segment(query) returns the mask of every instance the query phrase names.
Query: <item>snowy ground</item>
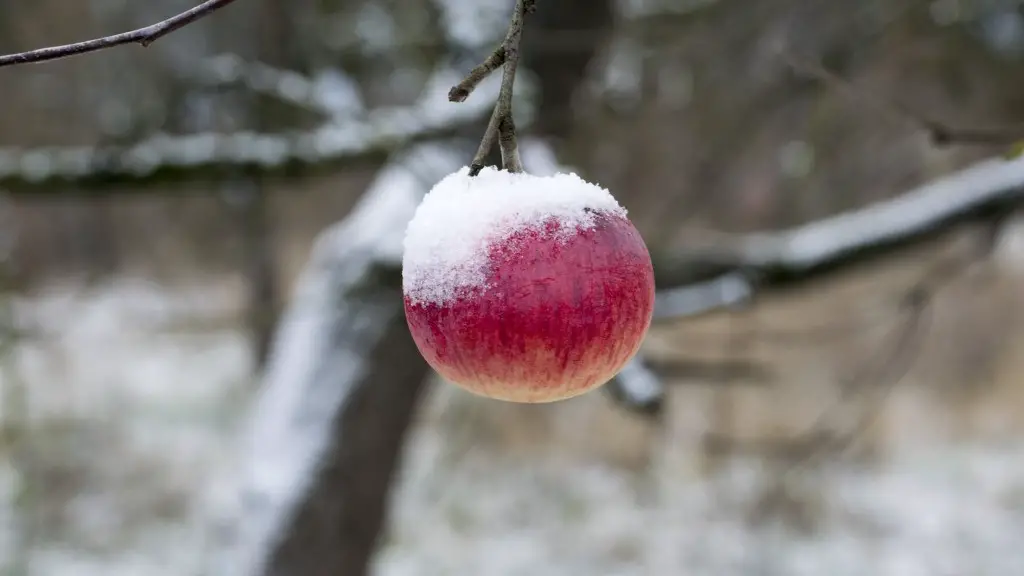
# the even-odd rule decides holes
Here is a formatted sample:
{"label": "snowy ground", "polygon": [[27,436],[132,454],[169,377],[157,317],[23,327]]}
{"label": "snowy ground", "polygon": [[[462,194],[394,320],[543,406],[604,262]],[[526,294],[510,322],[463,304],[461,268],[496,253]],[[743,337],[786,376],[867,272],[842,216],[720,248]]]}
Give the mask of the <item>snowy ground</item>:
{"label": "snowy ground", "polygon": [[206,498],[220,488],[232,424],[240,415],[252,386],[249,371],[248,341],[238,329],[201,326],[205,318],[230,314],[234,299],[230,289],[206,286],[169,295],[143,281],[127,281],[94,289],[72,287],[51,290],[37,299],[17,302],[17,321],[31,333],[0,361],[4,426],[3,463],[0,469],[0,498],[7,504],[0,513],[5,525],[4,574],[60,576],[102,574],[144,576],[197,574],[204,560],[203,547],[209,533],[199,513]]}
{"label": "snowy ground", "polygon": [[1024,450],[922,454],[875,471],[832,471],[811,489],[822,491],[810,505],[821,520],[813,536],[778,523],[755,524],[751,517],[763,495],[763,474],[755,462],[741,462],[728,471],[709,478],[663,473],[650,478],[600,466],[565,466],[477,457],[463,463],[458,472],[429,475],[431,455],[445,439],[427,433],[416,439],[412,466],[400,493],[392,540],[379,559],[379,574],[390,576],[474,574],[484,576],[555,575],[818,575],[930,576],[944,574],[1000,575],[1024,573],[1024,553],[1017,543],[1024,527],[1024,477],[1020,464]]}
{"label": "snowy ground", "polygon": [[[628,470],[598,461],[518,458],[488,450],[454,449],[453,427],[435,424],[416,433],[398,491],[391,530],[375,568],[377,576],[514,576],[834,574],[893,576],[1024,574],[1024,553],[1019,544],[1024,528],[1024,446],[940,448],[911,452],[871,469],[836,468],[818,474],[811,484],[813,515],[821,521],[808,533],[774,522],[756,523],[751,518],[763,493],[765,470],[752,460],[741,461],[713,475],[673,458],[657,459],[649,471]],[[55,289],[36,299],[18,301],[18,323],[35,328],[35,337],[19,343],[0,363],[3,422],[0,469],[0,573],[30,576],[188,576],[201,574],[216,534],[209,521],[230,486],[233,434],[253,390],[244,336],[230,324],[208,318],[230,316],[239,303],[232,288],[206,286],[166,293],[145,282],[124,281],[94,289]],[[458,393],[439,387],[429,409],[440,413],[426,422],[457,418]]]}

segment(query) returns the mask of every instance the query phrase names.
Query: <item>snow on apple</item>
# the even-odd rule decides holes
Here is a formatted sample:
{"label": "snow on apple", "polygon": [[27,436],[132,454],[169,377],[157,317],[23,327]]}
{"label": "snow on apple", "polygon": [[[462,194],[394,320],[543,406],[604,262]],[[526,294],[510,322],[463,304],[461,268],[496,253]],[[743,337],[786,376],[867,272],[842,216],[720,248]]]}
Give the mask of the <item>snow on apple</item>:
{"label": "snow on apple", "polygon": [[486,168],[473,178],[467,167],[442,179],[425,197],[407,227],[403,249],[403,288],[406,317],[412,336],[425,359],[440,375],[476,394],[513,402],[550,402],[580,395],[607,382],[636,354],[651,322],[654,300],[653,266],[643,239],[609,191],[574,174],[539,176]]}

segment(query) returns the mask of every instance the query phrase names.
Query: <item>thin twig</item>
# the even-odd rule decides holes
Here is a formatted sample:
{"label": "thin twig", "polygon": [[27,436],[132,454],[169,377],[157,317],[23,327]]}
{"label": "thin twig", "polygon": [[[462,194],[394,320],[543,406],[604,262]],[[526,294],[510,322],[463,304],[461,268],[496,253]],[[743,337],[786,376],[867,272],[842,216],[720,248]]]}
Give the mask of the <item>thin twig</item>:
{"label": "thin twig", "polygon": [[524,170],[518,150],[515,126],[512,114],[512,95],[519,58],[519,47],[525,15],[535,10],[535,0],[517,0],[507,33],[501,45],[482,63],[474,68],[463,81],[449,91],[449,100],[455,102],[463,102],[481,81],[500,66],[503,67],[502,82],[497,102],[480,144],[470,167],[470,175],[475,176],[482,170],[487,155],[500,135],[503,168],[511,172],[520,172]]}
{"label": "thin twig", "polygon": [[1004,127],[955,128],[926,119],[921,119],[929,131],[932,142],[937,145],[942,146],[955,144],[1009,146],[1024,140],[1024,122]]}
{"label": "thin twig", "polygon": [[496,48],[492,54],[480,64],[471,70],[465,79],[451,89],[448,96],[451,102],[464,102],[482,81],[486,78],[494,71],[505,63],[506,55],[504,43]]}
{"label": "thin twig", "polygon": [[443,139],[478,121],[486,110],[486,102],[455,108],[441,115],[422,113],[430,100],[412,105],[379,109],[365,119],[355,118],[336,123],[332,119],[310,130],[279,133],[263,133],[248,131],[178,134],[156,133],[141,141],[127,146],[97,146],[93,145],[20,149],[0,147],[0,187],[13,194],[58,195],[73,193],[109,194],[138,192],[140,186],[148,184],[219,179],[226,173],[288,174],[293,177],[336,168],[341,165],[368,160],[374,162],[411,143]]}
{"label": "thin twig", "polygon": [[[908,316],[888,335],[894,339],[885,346],[886,357],[880,364],[864,363],[857,373],[843,383],[839,398],[813,421],[805,430],[793,437],[781,439],[742,439],[719,433],[707,433],[702,436],[703,449],[713,453],[746,454],[781,458],[791,461],[790,472],[808,465],[827,455],[833,455],[849,447],[873,421],[883,400],[911,368],[925,331],[925,323],[932,293],[920,293],[921,298],[907,299],[905,307]],[[855,394],[875,392],[874,401],[859,411],[846,431],[838,429],[846,408],[855,398]]]}
{"label": "thin twig", "polygon": [[499,143],[504,170],[515,173],[523,173],[524,169],[518,148],[516,131],[513,118],[510,109],[501,115],[498,128],[499,138]]}
{"label": "thin twig", "polygon": [[484,166],[485,158],[492,148],[497,137],[500,112],[500,108],[495,106],[479,146],[470,166],[469,176],[477,176]]}
{"label": "thin twig", "polygon": [[120,45],[137,43],[145,48],[157,40],[202,18],[230,4],[236,0],[208,0],[198,6],[155,24],[127,32],[66,45],[43,48],[25,52],[0,56],[0,67],[53,60],[101,50]]}
{"label": "thin twig", "polygon": [[[979,245],[965,255],[941,260],[935,264],[909,289],[900,295],[902,311],[906,314],[903,321],[890,334],[894,339],[885,346],[885,359],[879,364],[868,363],[861,366],[856,374],[843,383],[838,400],[817,418],[806,430],[795,437],[782,440],[748,441],[717,434],[704,437],[705,447],[712,451],[782,456],[793,460],[792,471],[826,455],[834,455],[849,448],[877,418],[882,404],[896,386],[910,370],[922,345],[936,300],[940,292],[990,256],[994,246],[991,239],[997,235],[1003,218],[997,218],[982,230]],[[855,414],[844,432],[837,429],[847,405],[854,400],[857,394],[873,394]]]}
{"label": "thin twig", "polygon": [[788,52],[784,55],[788,65],[796,72],[818,81],[840,92],[850,99],[867,102],[879,110],[899,120],[908,121],[928,133],[931,140],[935,145],[944,146],[957,144],[966,145],[1004,146],[1014,144],[1024,139],[1024,122],[1004,127],[956,128],[939,121],[925,117],[896,101],[891,101],[859,91],[848,81],[819,63]]}

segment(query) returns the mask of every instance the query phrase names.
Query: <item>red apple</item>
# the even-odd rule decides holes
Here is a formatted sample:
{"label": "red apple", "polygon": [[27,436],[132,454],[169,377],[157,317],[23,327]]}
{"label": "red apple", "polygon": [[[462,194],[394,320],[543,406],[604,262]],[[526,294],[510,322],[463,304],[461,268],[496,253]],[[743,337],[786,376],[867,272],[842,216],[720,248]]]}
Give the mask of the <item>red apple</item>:
{"label": "red apple", "polygon": [[[469,181],[463,171],[440,183],[425,200],[407,232],[404,267],[405,313],[413,339],[427,362],[443,377],[476,394],[514,402],[550,402],[580,395],[607,382],[635,355],[650,325],[654,301],[653,263],[640,235],[608,192],[571,174],[546,178],[493,171],[480,174],[481,182]],[[430,239],[424,235],[429,227],[442,237]],[[427,227],[416,223],[421,217],[429,220]],[[473,206],[486,214],[472,214]],[[487,204],[487,194],[497,206]],[[429,243],[427,250],[416,241]]]}

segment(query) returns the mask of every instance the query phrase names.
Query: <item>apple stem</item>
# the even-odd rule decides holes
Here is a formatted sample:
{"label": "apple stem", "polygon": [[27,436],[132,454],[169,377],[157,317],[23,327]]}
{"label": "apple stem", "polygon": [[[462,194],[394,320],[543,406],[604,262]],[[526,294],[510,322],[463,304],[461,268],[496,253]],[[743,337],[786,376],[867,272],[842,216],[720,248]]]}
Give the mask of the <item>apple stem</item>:
{"label": "apple stem", "polygon": [[499,134],[499,145],[504,169],[510,172],[521,173],[525,171],[519,153],[515,126],[513,118],[510,110],[509,113],[503,116],[500,121],[498,130]]}
{"label": "apple stem", "polygon": [[476,176],[482,170],[487,155],[493,148],[496,139],[499,143],[503,167],[506,171],[521,173],[524,169],[519,152],[515,125],[512,112],[512,95],[519,58],[519,47],[525,15],[534,11],[536,0],[517,0],[507,33],[503,41],[486,60],[472,69],[466,77],[449,91],[449,100],[453,102],[464,102],[480,83],[484,79],[499,67],[503,67],[501,86],[498,99],[470,168],[470,176]]}

